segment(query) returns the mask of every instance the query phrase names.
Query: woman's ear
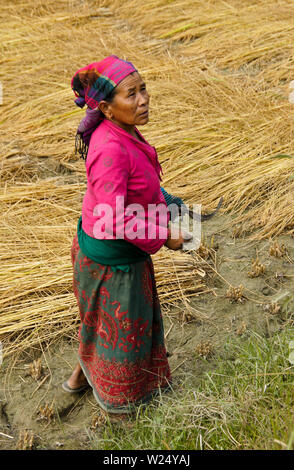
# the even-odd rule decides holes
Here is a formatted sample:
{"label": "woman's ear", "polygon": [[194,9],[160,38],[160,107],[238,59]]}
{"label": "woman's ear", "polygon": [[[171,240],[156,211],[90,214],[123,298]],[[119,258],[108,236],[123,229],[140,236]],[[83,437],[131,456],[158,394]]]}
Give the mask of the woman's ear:
{"label": "woman's ear", "polygon": [[98,106],[100,111],[104,114],[107,119],[111,120],[113,117],[113,115],[110,108],[110,103],[109,103],[106,101],[102,100],[99,104]]}

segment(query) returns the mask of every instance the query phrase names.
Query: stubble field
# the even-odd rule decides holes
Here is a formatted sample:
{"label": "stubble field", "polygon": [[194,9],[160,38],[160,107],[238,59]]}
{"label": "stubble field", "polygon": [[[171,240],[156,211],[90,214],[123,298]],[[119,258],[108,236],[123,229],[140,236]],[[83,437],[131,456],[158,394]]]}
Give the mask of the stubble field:
{"label": "stubble field", "polygon": [[[1,240],[0,333],[4,356],[0,374],[0,449],[114,449],[292,449],[294,444],[293,366],[291,360],[293,333],[294,222],[293,213],[294,156],[293,107],[288,101],[289,85],[294,78],[292,14],[294,9],[291,1],[177,1],[93,1],[1,2],[0,16],[3,26],[0,33],[1,57],[0,79],[3,90],[0,121],[1,195]],[[153,257],[164,319],[166,339],[174,380],[173,391],[145,409],[138,410],[138,416],[127,422],[111,422],[101,413],[90,391],[74,399],[62,392],[60,384],[69,374],[76,360],[78,312],[72,289],[70,250],[86,185],[84,165],[74,154],[74,139],[76,128],[84,113],[74,105],[70,80],[76,69],[113,53],[134,63],[145,80],[151,96],[150,122],[141,131],[158,152],[163,169],[163,185],[167,191],[183,198],[185,202],[202,204],[203,211],[213,210],[222,195],[225,201],[218,215],[202,225],[203,239],[200,249],[191,253],[171,252],[164,248]]]}

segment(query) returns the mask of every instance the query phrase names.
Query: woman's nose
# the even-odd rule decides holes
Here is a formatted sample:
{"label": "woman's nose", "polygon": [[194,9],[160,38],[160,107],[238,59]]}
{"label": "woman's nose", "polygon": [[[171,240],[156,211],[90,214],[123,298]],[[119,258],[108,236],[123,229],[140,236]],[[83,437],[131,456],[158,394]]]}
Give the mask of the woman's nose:
{"label": "woman's nose", "polygon": [[148,93],[144,92],[146,93],[140,93],[139,100],[139,105],[145,105],[149,103],[149,97]]}

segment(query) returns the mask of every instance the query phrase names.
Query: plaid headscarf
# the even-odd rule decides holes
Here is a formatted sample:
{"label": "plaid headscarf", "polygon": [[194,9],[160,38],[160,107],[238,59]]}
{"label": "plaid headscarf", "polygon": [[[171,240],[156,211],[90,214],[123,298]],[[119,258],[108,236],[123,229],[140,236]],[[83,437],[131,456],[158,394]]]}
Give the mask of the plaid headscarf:
{"label": "plaid headscarf", "polygon": [[71,86],[77,99],[75,99],[76,105],[82,108],[87,104],[86,116],[81,121],[76,134],[76,143],[75,150],[80,154],[82,158],[86,159],[91,135],[103,119],[103,115],[99,110],[98,106],[101,100],[105,99],[122,80],[130,74],[137,71],[133,64],[123,60],[114,55],[110,55],[100,62],[94,62],[78,70],[71,79]]}

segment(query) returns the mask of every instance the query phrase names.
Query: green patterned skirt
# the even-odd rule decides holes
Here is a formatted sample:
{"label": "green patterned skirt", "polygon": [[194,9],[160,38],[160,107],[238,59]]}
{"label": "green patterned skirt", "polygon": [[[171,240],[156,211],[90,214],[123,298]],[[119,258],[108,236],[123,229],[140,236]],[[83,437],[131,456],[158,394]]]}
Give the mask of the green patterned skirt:
{"label": "green patterned skirt", "polygon": [[126,413],[134,411],[137,405],[146,402],[161,389],[169,387],[171,381],[170,372],[164,341],[164,335],[161,311],[156,288],[153,266],[151,256],[147,260],[131,264],[129,272],[113,271],[110,266],[98,264],[87,257],[80,251],[77,236],[73,240],[71,253],[74,272],[73,281],[74,292],[78,303],[81,321],[79,332],[79,362],[97,401],[104,410],[111,413]]}

